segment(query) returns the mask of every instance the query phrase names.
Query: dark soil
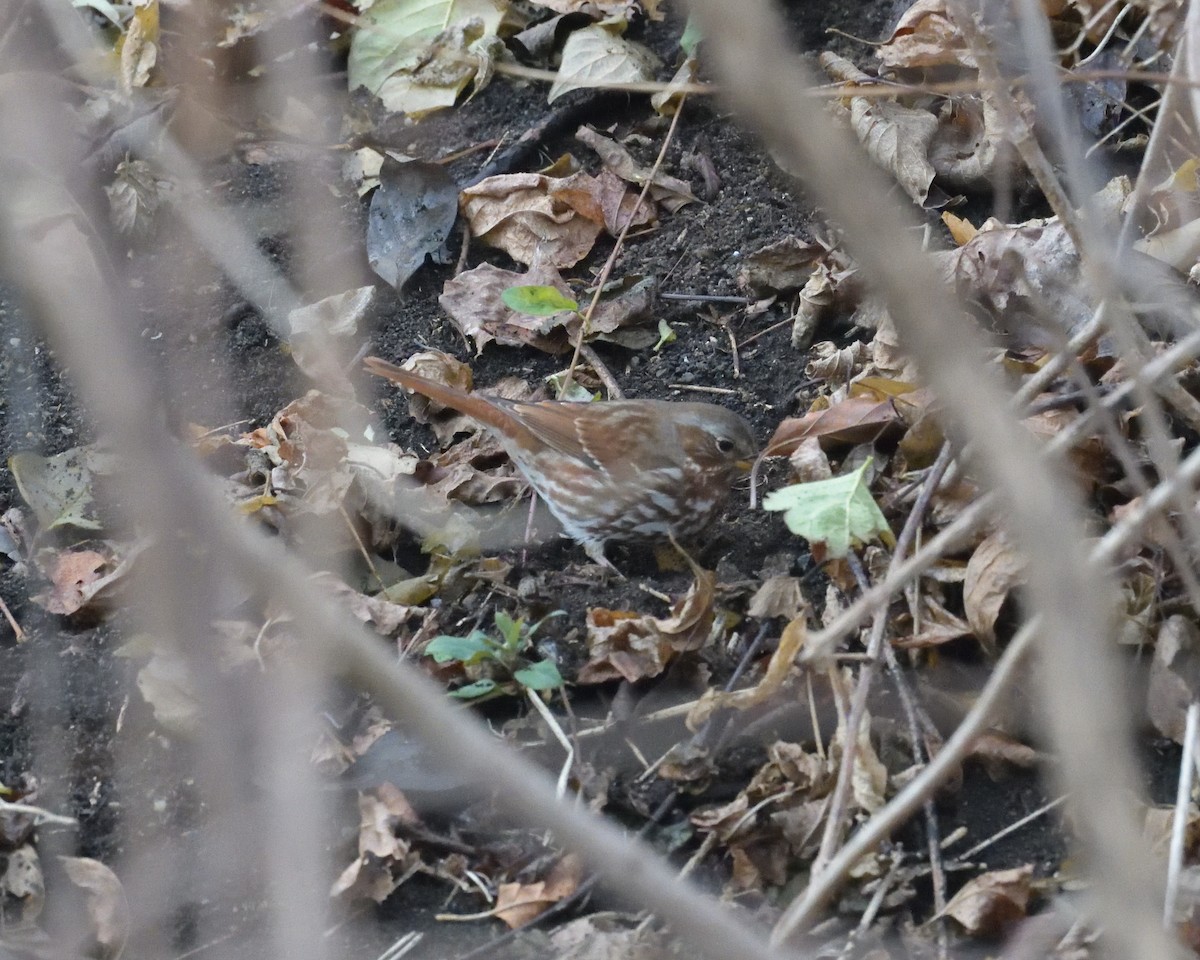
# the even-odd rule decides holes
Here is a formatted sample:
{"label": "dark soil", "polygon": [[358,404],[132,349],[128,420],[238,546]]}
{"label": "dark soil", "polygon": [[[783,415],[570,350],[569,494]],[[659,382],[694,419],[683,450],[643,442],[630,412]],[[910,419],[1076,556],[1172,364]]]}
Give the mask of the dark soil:
{"label": "dark soil", "polygon": [[[79,831],[44,826],[38,833],[49,885],[44,923],[51,931],[75,921],[78,904],[48,854],[61,851],[117,863],[130,841],[203,844],[203,811],[186,742],[160,732],[134,684],[135,665],[113,654],[127,638],[119,619],[87,625],[50,616],[28,598],[40,588],[23,568],[0,568],[0,596],[29,636],[21,645],[0,625],[0,706],[0,781],[9,786],[37,785],[37,803],[79,818]],[[305,389],[293,362],[266,323],[211,266],[200,265],[181,283],[174,269],[181,251],[168,246],[137,251],[126,267],[144,312],[129,319],[149,376],[161,384],[169,422],[263,424]],[[736,280],[745,255],[790,234],[810,236],[813,212],[798,187],[714,101],[691,99],[667,156],[666,168],[679,172],[688,153],[707,156],[721,181],[716,195],[668,217],[656,231],[629,242],[619,263],[622,274],[658,277],[664,292],[740,295]],[[600,345],[597,350],[630,398],[712,399],[687,387],[723,387],[719,401],[747,417],[763,441],[781,418],[796,411],[805,358],[791,350],[786,322],[739,351],[737,379],[726,324],[739,344],[788,318],[786,303],[748,320],[739,307],[663,301],[659,313],[679,337],[657,353]],[[86,411],[78,410],[61,371],[12,296],[0,291],[0,450],[54,453],[94,440]],[[435,347],[470,361],[479,387],[511,375],[535,382],[563,366],[565,358],[492,345],[476,358],[438,308],[437,299],[460,253],[461,233],[455,233],[447,265],[425,264],[400,295],[387,292],[376,312],[371,352],[398,359],[422,347]],[[662,572],[648,548],[620,546],[611,556],[629,580],[591,580],[570,574],[582,553],[568,541],[554,541],[509,555],[521,567],[512,575],[540,578],[553,606],[568,615],[547,625],[547,640],[564,644],[578,634],[586,608],[644,609],[648,601],[640,583],[674,595],[687,589],[688,575]],[[407,929],[433,931],[413,957],[452,957],[494,936],[499,924],[431,924],[430,915],[447,909],[445,887],[421,877],[407,884],[368,922],[349,925],[329,940],[331,956],[375,957]],[[406,151],[435,159],[501,136],[513,139],[546,117],[545,86],[497,80],[470,102],[404,132]],[[165,955],[133,943],[129,958],[182,954],[214,937],[229,937],[202,956],[260,957],[254,900],[219,878],[174,878],[180,895]],[[723,583],[750,581],[781,556],[790,557],[790,573],[809,574],[810,562],[775,516],[749,512],[738,495],[699,549],[701,562],[718,569]],[[287,270],[295,254],[286,231],[289,164],[251,165],[227,155],[209,167],[213,190],[256,227],[262,248]],[[995,782],[976,766],[968,766],[961,790],[942,799],[943,832],[964,825],[971,845],[1041,805],[1047,797],[1033,774],[1017,773]],[[577,146],[572,133],[579,123],[650,135],[637,159],[651,164],[665,128],[640,96],[576,93],[553,106],[572,121],[540,143],[522,169],[534,169]],[[885,36],[894,3],[865,1],[789,4],[798,49],[834,49],[862,62],[869,52],[827,28],[866,38]],[[982,858],[993,868],[1029,863],[1049,873],[1065,852],[1052,816],[993,846]],[[429,448],[432,436],[412,422],[391,386],[362,377],[359,395],[401,445]],[[362,247],[366,206],[348,197],[340,210],[357,248],[330,252],[363,283],[373,282]],[[729,780],[672,808],[666,823],[679,823],[689,808],[734,795],[744,782],[745,770],[729,770]],[[673,19],[646,27],[640,39],[671,60],[682,25]],[[348,847],[330,854],[331,863],[344,863],[358,819],[352,794],[346,791],[337,802]],[[449,165],[460,183],[472,178],[488,156],[484,151]],[[22,503],[10,470],[0,468],[0,509]],[[654,731],[645,752],[673,743],[681,729]],[[610,249],[602,243],[574,275],[598,269]],[[736,657],[720,653],[709,665],[720,680]],[[1153,748],[1158,764],[1176,762],[1172,748]],[[1172,788],[1155,776],[1155,799],[1168,799]],[[637,692],[652,703],[665,692],[652,684]],[[481,262],[485,252],[476,245],[467,254],[468,267]],[[220,292],[200,295],[206,277]],[[327,170],[331,183],[338,178],[336,159]],[[713,870],[706,879],[719,889],[721,877]],[[914,826],[911,846],[922,843]]]}

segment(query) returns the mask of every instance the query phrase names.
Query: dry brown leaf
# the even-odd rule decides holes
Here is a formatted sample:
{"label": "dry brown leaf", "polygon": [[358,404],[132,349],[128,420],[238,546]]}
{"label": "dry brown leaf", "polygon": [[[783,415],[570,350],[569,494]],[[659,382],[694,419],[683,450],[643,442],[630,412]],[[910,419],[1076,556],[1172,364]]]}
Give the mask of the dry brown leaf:
{"label": "dry brown leaf", "polygon": [[689,713],[686,721],[689,729],[694,731],[717,710],[728,708],[744,710],[763,702],[779,691],[791,673],[794,662],[807,636],[807,618],[802,614],[790,622],[781,634],[779,643],[768,664],[765,675],[756,685],[746,689],[726,692],[713,688],[707,689]]}
{"label": "dry brown leaf", "polygon": [[[651,184],[648,194],[649,198],[659,203],[669,212],[673,212],[696,199],[687,183],[661,170],[654,174],[653,168],[644,166],[635,160],[624,146],[611,139],[600,134],[590,127],[584,126],[577,131],[576,138],[591,147],[601,158],[606,168],[622,180],[638,185],[639,190],[648,180]],[[609,224],[609,233],[618,233],[624,224]]]}
{"label": "dry brown leaf", "polygon": [[970,936],[988,938],[1001,937],[1012,925],[1026,916],[1032,890],[1033,866],[1027,865],[1007,870],[988,872],[967,882],[946,906],[942,915],[952,917]]}
{"label": "dry brown leaf", "polygon": [[1010,772],[1009,767],[1015,767],[1027,770],[1034,769],[1045,759],[1036,749],[1002,732],[991,730],[980,734],[972,744],[970,757],[981,762],[991,777],[997,781]]}
{"label": "dry brown leaf", "polygon": [[85,604],[87,595],[95,583],[101,580],[112,559],[109,555],[90,549],[65,551],[55,554],[46,571],[51,583],[50,592],[35,597],[38,603],[51,613],[66,615],[76,612]]}
{"label": "dry brown leaf", "polygon": [[1014,550],[1003,534],[998,532],[990,535],[978,546],[968,561],[964,585],[964,605],[967,619],[974,634],[988,650],[994,652],[997,645],[995,626],[1002,607],[1014,588],[1022,583],[1024,575],[1024,561]]}
{"label": "dry brown leaf", "polygon": [[536,264],[526,273],[503,270],[486,262],[447,281],[439,298],[439,304],[462,333],[474,342],[478,354],[487,343],[494,341],[505,346],[531,345],[546,352],[559,353],[568,349],[569,341],[564,325],[568,313],[555,314],[547,317],[536,317],[512,311],[501,299],[502,292],[509,287],[521,285],[537,285],[552,286],[569,299],[573,294],[556,269],[545,263]]}
{"label": "dry brown leaf", "polygon": [[129,906],[122,884],[114,872],[98,860],[81,857],[60,857],[59,859],[71,881],[87,893],[87,912],[91,942],[83,952],[104,960],[115,960],[122,954],[130,931],[131,921]]}
{"label": "dry brown leaf", "polygon": [[1186,725],[1186,714],[1190,705],[1200,697],[1200,630],[1191,619],[1177,614],[1169,617],[1160,628],[1155,648],[1147,691],[1147,713],[1152,724],[1163,735],[1181,744],[1184,740]]}
{"label": "dry brown leaf", "polygon": [[371,792],[364,792],[359,795],[360,824],[358,838],[359,856],[335,881],[330,891],[330,897],[346,896],[355,899],[366,897],[380,904],[397,888],[418,858],[411,850],[411,844],[395,835],[399,823],[419,823],[419,818],[401,791],[385,782]]}
{"label": "dry brown leaf", "polygon": [[876,55],[885,67],[906,69],[953,66],[975,69],[975,60],[948,11],[946,0],[918,0],[904,12],[890,38],[876,48]]}
{"label": "dry brown leaf", "polygon": [[827,250],[820,244],[794,236],[787,236],[764,247],[746,257],[737,278],[739,286],[750,291],[756,296],[761,297],[771,293],[787,293],[800,290],[808,281],[816,264],[827,254]]}
{"label": "dry brown leaf", "polygon": [[581,857],[572,853],[565,856],[552,867],[545,880],[529,883],[510,883],[500,884],[497,890],[495,914],[511,928],[519,927],[532,920],[555,903],[573,894],[583,879],[583,867]]}
{"label": "dry brown leaf", "polygon": [[811,482],[829,479],[834,475],[827,456],[821,448],[818,437],[810,437],[801,441],[789,456],[789,464],[796,482]]}
{"label": "dry brown leaf", "polygon": [[927,593],[922,593],[920,604],[920,623],[916,633],[894,640],[894,646],[907,649],[936,646],[972,634],[973,630],[968,622],[947,610],[937,599]]}
{"label": "dry brown leaf", "polygon": [[854,377],[859,375],[870,360],[872,347],[861,341],[855,341],[847,346],[841,347],[831,341],[822,341],[812,345],[809,354],[809,361],[805,367],[805,376],[811,379],[826,380],[842,383],[848,382]]}
{"label": "dry brown leaf", "polygon": [[29,842],[6,854],[0,877],[0,894],[8,904],[12,904],[12,924],[31,924],[36,921],[44,905],[45,893],[44,878],[39,857],[33,843]]}
{"label": "dry brown leaf", "polygon": [[589,660],[579,671],[577,683],[599,683],[622,678],[631,682],[658,675],[677,653],[699,649],[708,638],[715,613],[713,605],[715,578],[711,572],[696,569],[696,579],[686,595],[675,602],[670,617],[659,619],[629,611],[616,611],[603,608],[589,608],[587,615]]}
{"label": "dry brown leaf", "polygon": [[898,432],[902,422],[892,399],[880,400],[867,397],[852,397],[825,409],[815,410],[802,417],[785,419],[777,428],[767,446],[770,456],[789,456],[803,440],[815,436],[824,448],[838,445],[868,443],[888,434]]}
{"label": "dry brown leaf", "polygon": [[809,608],[801,588],[801,582],[799,578],[783,575],[766,578],[750,600],[747,611],[749,617],[763,618],[786,617],[790,622]]}
{"label": "dry brown leaf", "polygon": [[[888,772],[886,767],[879,759],[870,738],[871,720],[869,712],[864,711],[857,733],[857,744],[854,755],[854,765],[851,775],[852,794],[856,805],[870,814],[882,807],[886,800],[886,792],[888,781]],[[831,744],[831,751],[835,757],[844,755],[845,727],[840,724]]]}
{"label": "dry brown leaf", "polygon": [[554,178],[536,173],[506,174],[490,177],[463,190],[460,195],[460,209],[470,226],[473,235],[485,243],[503,250],[516,261],[528,265],[538,261],[559,268],[572,266],[588,254],[606,223],[602,193],[604,184],[596,177],[580,172],[564,178]]}
{"label": "dry brown leaf", "polygon": [[572,90],[596,85],[652,81],[661,62],[647,47],[625,40],[621,35],[625,30],[626,22],[609,20],[573,31],[567,38],[562,50],[558,74],[547,96],[548,103],[552,103]]}
{"label": "dry brown leaf", "polygon": [[936,172],[929,159],[931,144],[939,129],[938,119],[927,111],[873,98],[854,97],[850,106],[851,127],[871,159],[879,166],[891,173],[901,187],[918,205],[925,206]]}

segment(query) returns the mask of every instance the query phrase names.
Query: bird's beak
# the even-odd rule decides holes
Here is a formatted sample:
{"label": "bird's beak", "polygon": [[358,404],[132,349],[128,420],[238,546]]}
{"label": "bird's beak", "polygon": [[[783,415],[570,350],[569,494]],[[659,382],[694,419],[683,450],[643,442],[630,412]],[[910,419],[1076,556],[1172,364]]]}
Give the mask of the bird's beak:
{"label": "bird's beak", "polygon": [[753,461],[747,460],[734,461],[734,466],[739,470],[743,472],[747,472],[751,470],[753,466]]}

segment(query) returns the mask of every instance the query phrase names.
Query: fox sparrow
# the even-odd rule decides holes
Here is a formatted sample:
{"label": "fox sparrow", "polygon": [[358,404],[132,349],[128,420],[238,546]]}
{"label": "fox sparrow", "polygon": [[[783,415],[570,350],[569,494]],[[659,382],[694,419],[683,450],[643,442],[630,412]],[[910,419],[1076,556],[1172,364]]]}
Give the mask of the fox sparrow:
{"label": "fox sparrow", "polygon": [[561,523],[566,534],[581,544],[594,561],[610,567],[603,553],[608,540],[682,539],[696,533],[711,521],[726,496],[735,473],[755,455],[756,447],[749,424],[739,415],[713,404],[648,400],[627,400],[584,403],[555,401],[519,402],[467,392],[423,377],[373,356],[365,360],[367,370],[475,419],[495,433],[514,463]]}

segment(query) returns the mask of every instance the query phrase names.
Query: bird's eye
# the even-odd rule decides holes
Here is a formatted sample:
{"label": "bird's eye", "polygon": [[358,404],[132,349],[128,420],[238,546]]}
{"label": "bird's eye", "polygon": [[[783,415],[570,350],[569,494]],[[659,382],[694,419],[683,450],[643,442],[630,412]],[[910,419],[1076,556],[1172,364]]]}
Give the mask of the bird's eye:
{"label": "bird's eye", "polygon": [[735,448],[735,442],[726,437],[719,437],[716,441],[717,449],[724,454],[730,454]]}

